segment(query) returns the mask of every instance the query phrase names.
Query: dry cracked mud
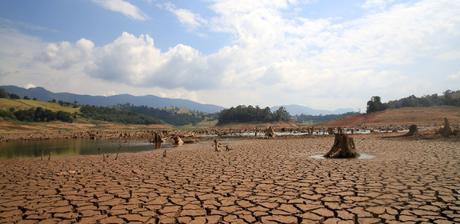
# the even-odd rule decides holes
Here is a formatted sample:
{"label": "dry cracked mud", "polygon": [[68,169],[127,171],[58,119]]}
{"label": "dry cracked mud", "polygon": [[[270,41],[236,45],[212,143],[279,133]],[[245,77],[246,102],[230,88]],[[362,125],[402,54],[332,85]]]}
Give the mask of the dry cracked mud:
{"label": "dry cracked mud", "polygon": [[376,155],[372,160],[315,160],[309,156],[326,152],[334,140],[328,136],[317,138],[230,141],[232,152],[214,152],[210,142],[170,149],[164,159],[161,151],[119,154],[117,161],[112,154],[104,162],[101,156],[82,156],[54,157],[49,161],[37,159],[13,159],[0,161],[0,223],[210,223],[416,223],[460,223],[460,146],[458,142],[438,141],[384,140],[373,138],[356,138],[358,151]]}

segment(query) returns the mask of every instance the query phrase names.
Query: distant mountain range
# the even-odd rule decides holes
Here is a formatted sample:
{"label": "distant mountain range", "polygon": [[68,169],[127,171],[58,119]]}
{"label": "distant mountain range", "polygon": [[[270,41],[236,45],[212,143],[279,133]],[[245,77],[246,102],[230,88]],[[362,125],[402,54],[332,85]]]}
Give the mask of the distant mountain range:
{"label": "distant mountain range", "polygon": [[30,88],[28,89],[10,85],[8,86],[0,86],[1,88],[10,93],[13,93],[22,97],[27,96],[30,98],[36,98],[43,101],[49,101],[54,99],[67,102],[72,102],[76,101],[80,104],[103,106],[108,106],[129,103],[137,106],[141,106],[143,105],[156,108],[173,107],[186,108],[197,111],[209,113],[217,112],[225,108],[220,106],[209,104],[202,104],[190,100],[169,98],[164,98],[152,95],[136,96],[125,94],[109,96],[99,96],[83,95],[63,92],[61,93],[55,93],[47,90],[41,87]]}
{"label": "distant mountain range", "polygon": [[[302,114],[309,115],[318,115],[323,114],[321,115],[332,114],[341,114],[349,112],[351,112],[354,110],[351,108],[341,108],[334,110],[326,110],[316,109],[305,106],[293,104],[289,105],[281,105],[292,115],[298,115]],[[271,111],[277,110],[277,109],[282,106],[275,106],[271,107]]]}
{"label": "distant mountain range", "polygon": [[[140,106],[143,105],[156,108],[173,107],[186,108],[197,111],[208,113],[214,113],[224,109],[224,107],[210,104],[203,104],[184,99],[167,98],[159,97],[154,95],[136,96],[124,94],[109,96],[101,96],[83,95],[63,92],[59,93],[55,93],[47,90],[41,87],[30,88],[28,89],[11,85],[0,86],[0,87],[9,93],[13,93],[22,97],[27,96],[30,98],[36,98],[43,101],[49,101],[54,99],[67,102],[72,102],[76,101],[80,104],[103,106],[108,106],[129,103],[136,106]],[[297,115],[304,114],[308,115],[331,114],[340,114],[352,111],[354,110],[350,108],[346,108],[333,110],[325,110],[315,109],[300,105],[283,105],[291,115]],[[270,108],[272,111],[277,109],[281,106],[275,106]]]}

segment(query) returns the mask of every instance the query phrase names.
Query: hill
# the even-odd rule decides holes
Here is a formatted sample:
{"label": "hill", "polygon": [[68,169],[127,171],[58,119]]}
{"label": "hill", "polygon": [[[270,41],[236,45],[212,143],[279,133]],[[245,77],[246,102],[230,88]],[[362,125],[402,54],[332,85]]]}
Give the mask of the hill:
{"label": "hill", "polygon": [[291,105],[286,105],[274,106],[270,108],[272,111],[276,111],[281,106],[285,107],[288,112],[292,115],[302,115],[300,114],[309,115],[318,115],[323,114],[321,115],[330,114],[341,114],[353,111],[353,109],[351,108],[341,108],[334,110],[328,110],[316,109],[301,105],[293,104],[289,104]]}
{"label": "hill", "polygon": [[333,127],[356,127],[361,126],[374,127],[396,125],[405,125],[416,124],[420,126],[441,126],[444,117],[448,118],[452,125],[460,125],[460,107],[448,106],[437,106],[435,107],[407,107],[395,109],[388,109],[383,111],[367,114],[363,114],[348,116],[340,119],[319,124],[318,126]]}
{"label": "hill", "polygon": [[57,112],[58,111],[62,111],[70,113],[79,112],[79,108],[77,108],[66,106],[62,106],[57,103],[46,102],[42,101],[34,100],[16,99],[16,100],[4,98],[0,98],[0,109],[5,109],[14,108],[18,110],[24,110],[32,108],[42,107],[42,108]]}
{"label": "hill", "polygon": [[214,113],[223,109],[223,107],[215,105],[198,103],[190,100],[182,99],[164,98],[152,95],[136,96],[125,94],[109,96],[100,96],[84,95],[69,93],[55,93],[47,90],[41,87],[31,88],[27,89],[11,85],[7,86],[0,86],[3,89],[7,92],[15,94],[21,97],[27,96],[31,98],[36,98],[43,101],[49,101],[55,99],[59,101],[72,102],[76,101],[80,104],[83,104],[99,106],[113,106],[113,105],[129,103],[136,106],[146,106],[156,108],[172,107],[185,108],[192,110],[209,113]]}

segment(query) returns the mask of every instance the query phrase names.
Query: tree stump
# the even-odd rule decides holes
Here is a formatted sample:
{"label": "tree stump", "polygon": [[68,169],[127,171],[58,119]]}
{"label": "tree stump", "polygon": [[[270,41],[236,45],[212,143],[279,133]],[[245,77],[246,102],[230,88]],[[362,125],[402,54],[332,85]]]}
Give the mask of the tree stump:
{"label": "tree stump", "polygon": [[176,146],[180,146],[184,144],[184,141],[177,135],[173,137],[174,143]]}
{"label": "tree stump", "polygon": [[353,138],[348,136],[345,134],[335,134],[335,138],[334,143],[332,147],[329,152],[324,155],[324,157],[329,158],[353,158],[358,156],[359,155],[356,151],[356,150]]}
{"label": "tree stump", "polygon": [[276,135],[275,134],[274,130],[271,126],[265,130],[265,135],[270,138],[275,138]]}
{"label": "tree stump", "polygon": [[418,129],[417,125],[410,125],[409,128],[409,132],[403,135],[406,136],[413,136],[418,134]]}
{"label": "tree stump", "polygon": [[156,149],[157,149],[161,148],[161,145],[163,141],[162,138],[161,134],[155,132],[154,135],[155,150]]}
{"label": "tree stump", "polygon": [[450,126],[447,118],[444,118],[444,127],[443,127],[439,129],[439,134],[440,132],[441,136],[445,137],[449,137],[454,134],[453,133],[453,132]]}
{"label": "tree stump", "polygon": [[219,144],[217,140],[218,139],[214,139],[213,143],[214,141],[214,150],[215,152],[219,152]]}

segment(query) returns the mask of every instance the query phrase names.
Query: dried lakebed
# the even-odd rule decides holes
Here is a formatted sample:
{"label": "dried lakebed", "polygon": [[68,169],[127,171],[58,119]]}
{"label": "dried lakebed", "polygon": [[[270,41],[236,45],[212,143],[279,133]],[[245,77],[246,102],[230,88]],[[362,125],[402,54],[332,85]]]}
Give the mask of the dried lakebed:
{"label": "dried lakebed", "polygon": [[253,223],[392,223],[460,223],[460,142],[436,141],[384,140],[371,137],[355,139],[358,151],[376,156],[372,159],[316,160],[310,156],[328,152],[334,139],[330,137],[311,138],[258,140],[239,140],[229,142],[232,152],[214,152],[210,142],[206,142],[169,149],[166,158],[162,157],[163,150],[134,153],[121,153],[116,161],[113,154],[103,161],[102,156],[70,156],[52,157],[50,161],[36,159],[12,159],[0,161],[0,223],[64,223],[68,222],[99,223]]}

